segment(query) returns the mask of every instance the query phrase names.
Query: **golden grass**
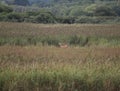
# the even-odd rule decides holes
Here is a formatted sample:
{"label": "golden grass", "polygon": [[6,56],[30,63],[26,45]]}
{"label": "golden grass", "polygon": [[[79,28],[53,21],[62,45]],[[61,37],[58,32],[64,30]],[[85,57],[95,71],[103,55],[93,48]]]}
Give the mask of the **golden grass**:
{"label": "golden grass", "polygon": [[9,90],[10,91],[62,91],[75,91],[73,90],[82,91],[119,91],[120,89],[119,85],[120,85],[120,55],[120,47],[108,47],[110,48],[102,47],[82,47],[84,48],[77,47],[61,48],[46,46],[26,46],[22,47],[18,46],[1,46],[0,49],[0,90],[3,91]]}
{"label": "golden grass", "polygon": [[55,36],[60,35],[77,35],[94,36],[120,36],[120,30],[119,32],[120,26],[119,24],[107,24],[109,25],[102,24],[96,25],[98,24],[70,24],[72,25],[64,24],[40,24],[24,23],[16,23],[6,22],[8,23],[4,22],[0,22],[0,36],[37,36],[52,35],[52,36],[55,35]]}
{"label": "golden grass", "polygon": [[56,64],[53,66],[60,66],[60,64],[65,65],[72,65],[78,67],[85,64],[90,62],[95,64],[94,65],[94,66],[103,65],[109,65],[106,63],[111,63],[111,67],[113,64],[114,63],[119,63],[120,57],[120,48],[118,47],[113,48],[109,47],[110,48],[98,47],[94,48],[92,47],[76,48],[78,47],[61,48],[45,46],[46,47],[40,46],[27,46],[23,47],[17,46],[1,46],[0,49],[0,62],[1,62],[0,66],[3,67],[9,67],[10,65],[10,68],[15,66],[12,66],[12,64],[19,66],[26,66],[27,64],[27,67],[33,65],[33,63],[35,67],[40,67],[41,64],[46,66],[47,63],[47,68],[49,65]]}
{"label": "golden grass", "polygon": [[[100,46],[80,47],[74,46],[70,46],[67,48],[62,48],[51,46],[44,46],[38,45],[34,46],[30,45],[19,46],[11,45],[12,46],[5,44],[7,45],[1,46],[0,47],[0,91],[120,91],[120,47],[118,46],[114,47],[108,46],[110,47]],[[17,23],[1,22],[0,25],[0,36],[4,38],[8,37],[19,37],[24,39],[24,36],[39,36],[49,35],[52,36],[60,36],[58,35],[66,36],[73,35],[92,36],[115,37],[119,38],[120,36],[120,26],[115,24],[110,25],[82,24],[84,25],[76,24],[69,25],[57,24],[51,24],[47,25],[41,24],[21,23]],[[103,42],[105,41],[100,41]]]}

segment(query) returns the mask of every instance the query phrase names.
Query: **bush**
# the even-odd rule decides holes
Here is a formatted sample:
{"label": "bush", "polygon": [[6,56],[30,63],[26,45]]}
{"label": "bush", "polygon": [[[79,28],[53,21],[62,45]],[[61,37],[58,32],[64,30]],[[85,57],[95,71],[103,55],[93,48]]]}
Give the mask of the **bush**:
{"label": "bush", "polygon": [[100,23],[101,21],[102,20],[96,17],[94,17],[82,16],[83,17],[78,17],[75,21],[75,23],[95,23],[93,24],[97,23]]}
{"label": "bush", "polygon": [[115,12],[119,17],[120,15],[120,6],[116,6],[112,7],[113,11],[115,11]]}
{"label": "bush", "polygon": [[48,11],[42,10],[38,12],[27,12],[26,15],[25,21],[27,22],[40,23],[46,23],[44,24],[49,23],[56,23],[56,19],[54,15],[50,12]]}
{"label": "bush", "polygon": [[13,12],[13,9],[10,7],[3,5],[0,4],[0,13],[4,12],[8,13]]}
{"label": "bush", "polygon": [[47,13],[39,13],[39,15],[37,15],[34,19],[35,22],[38,23],[55,23],[56,22],[55,18],[52,14],[48,12],[49,13],[45,12]]}
{"label": "bush", "polygon": [[58,18],[57,19],[58,24],[59,23],[63,23],[72,24],[75,22],[75,18],[73,17],[60,17]]}
{"label": "bush", "polygon": [[50,45],[58,46],[59,44],[59,40],[56,38],[50,37],[46,37],[44,38],[43,38],[41,42],[42,42],[42,45],[49,45],[52,46]]}
{"label": "bush", "polygon": [[6,13],[4,12],[2,13],[0,13],[0,21],[4,21],[6,17]]}
{"label": "bush", "polygon": [[24,18],[22,14],[16,13],[10,13],[6,15],[6,19],[4,20],[8,21],[19,22],[23,22],[24,20]]}
{"label": "bush", "polygon": [[2,38],[0,38],[0,46],[6,44],[7,43],[6,39]]}
{"label": "bush", "polygon": [[120,18],[119,17],[109,16],[110,17],[106,16],[97,16],[93,17],[83,16],[82,17],[78,17],[75,21],[75,23],[85,23],[92,24],[90,23],[95,24],[108,23],[106,24],[113,23],[111,24],[115,23],[119,23],[120,22]]}
{"label": "bush", "polygon": [[92,4],[88,6],[84,9],[84,12],[88,13],[87,14],[87,16],[93,16],[93,12],[94,12],[97,6],[97,4]]}
{"label": "bush", "polygon": [[76,35],[72,36],[71,35],[69,42],[70,45],[78,45],[83,46],[87,45],[88,41],[89,41],[87,37],[80,37]]}
{"label": "bush", "polygon": [[112,8],[105,6],[100,6],[98,7],[97,7],[93,13],[95,16],[116,16],[116,14],[112,9]]}
{"label": "bush", "polygon": [[79,16],[87,15],[87,13],[83,10],[81,6],[76,6],[72,8],[69,13],[70,16],[78,17]]}
{"label": "bush", "polygon": [[26,13],[28,17],[31,16],[35,16],[39,15],[40,12],[26,12]]}

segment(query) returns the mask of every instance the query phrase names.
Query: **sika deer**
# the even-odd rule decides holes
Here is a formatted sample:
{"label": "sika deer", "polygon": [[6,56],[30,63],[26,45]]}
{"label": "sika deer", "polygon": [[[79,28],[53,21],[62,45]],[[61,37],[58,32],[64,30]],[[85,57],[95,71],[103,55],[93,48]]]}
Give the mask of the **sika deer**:
{"label": "sika deer", "polygon": [[68,48],[68,45],[64,43],[59,43],[59,47],[62,48]]}

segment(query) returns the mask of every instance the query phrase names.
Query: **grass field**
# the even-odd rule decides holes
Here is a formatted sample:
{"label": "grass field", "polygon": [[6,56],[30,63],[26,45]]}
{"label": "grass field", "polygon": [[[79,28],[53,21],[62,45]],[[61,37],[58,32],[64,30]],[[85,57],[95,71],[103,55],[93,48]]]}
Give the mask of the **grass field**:
{"label": "grass field", "polygon": [[[34,24],[22,23],[8,23],[2,22],[0,25],[0,44],[1,42],[0,51],[0,91],[120,91],[120,34],[119,25],[81,25],[77,24],[71,25],[59,25],[61,24],[53,25]],[[41,45],[43,37],[48,41],[46,38],[48,35],[50,39],[49,41],[56,42],[51,39],[54,39],[58,42],[63,42],[68,44],[68,48],[62,48],[52,45],[44,44],[46,45]],[[85,46],[81,46],[81,44],[84,39],[81,39],[79,44],[78,42],[73,45],[69,43],[70,37],[74,35],[78,37],[75,39],[81,38],[81,36],[89,39]],[[31,39],[35,39],[32,42]],[[89,43],[91,43],[89,47]]]}
{"label": "grass field", "polygon": [[117,36],[120,36],[120,30],[119,32],[120,26],[119,24],[70,24],[72,25],[68,24],[40,24],[24,23],[13,23],[7,22],[9,23],[4,22],[0,22],[0,36],[7,36],[5,37],[12,36],[18,37],[25,36],[43,36],[47,35],[52,36],[58,36],[63,35],[61,36],[66,35],[64,36],[74,35],[91,36],[115,36],[113,37]]}
{"label": "grass field", "polygon": [[25,45],[52,45],[57,46],[60,42],[65,43],[69,45],[86,46],[94,46],[92,45],[99,46],[99,45],[106,46],[119,46],[120,44],[120,30],[119,32],[120,27],[118,23],[118,25],[104,25],[86,24],[81,25],[79,24],[68,25],[58,24],[48,25],[40,24],[21,23],[7,23],[3,22],[1,23],[0,24],[0,45],[20,45],[24,46]]}

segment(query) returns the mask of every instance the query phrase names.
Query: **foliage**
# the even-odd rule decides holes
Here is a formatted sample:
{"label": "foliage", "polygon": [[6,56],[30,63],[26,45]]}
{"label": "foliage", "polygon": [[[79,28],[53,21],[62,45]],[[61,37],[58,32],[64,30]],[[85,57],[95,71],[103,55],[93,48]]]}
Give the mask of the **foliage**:
{"label": "foliage", "polygon": [[90,4],[92,5],[87,6],[84,11],[90,16],[93,16],[95,9],[96,11],[97,5],[98,4]]}
{"label": "foliage", "polygon": [[72,45],[78,45],[83,46],[87,45],[87,44],[89,41],[87,37],[81,37],[74,35],[75,36],[71,36],[69,40],[69,44]]}
{"label": "foliage", "polygon": [[96,17],[92,17],[84,16],[80,16],[82,17],[78,17],[75,21],[77,23],[84,23],[91,24],[89,23],[95,24],[100,23],[104,20],[99,19],[99,16],[98,18]]}
{"label": "foliage", "polygon": [[83,7],[77,6],[74,7],[70,10],[69,15],[75,17],[79,16],[86,15],[86,12],[81,8]]}
{"label": "foliage", "polygon": [[58,46],[59,44],[59,40],[57,38],[51,37],[47,36],[49,37],[43,37],[41,41],[42,45],[47,45],[52,46],[50,45]]}
{"label": "foliage", "polygon": [[104,6],[100,6],[96,8],[94,12],[94,15],[97,16],[116,16],[116,14],[110,7]]}
{"label": "foliage", "polygon": [[[0,21],[5,21],[24,22],[41,23],[45,23],[43,24],[50,23],[65,23],[69,24],[78,23],[94,23],[92,24],[99,23],[119,23],[119,6],[111,5],[106,6],[106,4],[100,5],[99,5],[96,3],[93,4],[80,6],[78,5],[67,7],[69,6],[63,6],[61,10],[60,6],[61,8],[61,5],[57,5],[54,7],[50,7],[49,9],[44,8],[37,11],[31,11],[19,12],[14,12],[13,9],[14,7],[12,8],[5,5],[0,5]],[[26,8],[21,9],[21,11],[25,9]],[[115,17],[118,16],[117,18]]]}
{"label": "foliage", "polygon": [[36,16],[34,20],[35,20],[36,23],[55,23],[55,21],[56,21],[54,16],[50,13],[38,13],[40,14]]}
{"label": "foliage", "polygon": [[120,6],[113,6],[112,10],[113,8],[113,12],[114,10],[115,12],[119,17],[120,15]]}
{"label": "foliage", "polygon": [[9,13],[13,11],[13,9],[11,7],[3,5],[0,4],[0,13],[7,12],[5,13]]}
{"label": "foliage", "polygon": [[22,14],[16,13],[10,13],[6,15],[6,17],[5,21],[20,22],[23,22],[24,20],[24,18]]}
{"label": "foliage", "polygon": [[56,18],[56,19],[58,23],[62,23],[65,24],[63,23],[71,24],[75,23],[75,18],[73,17],[60,17]]}

